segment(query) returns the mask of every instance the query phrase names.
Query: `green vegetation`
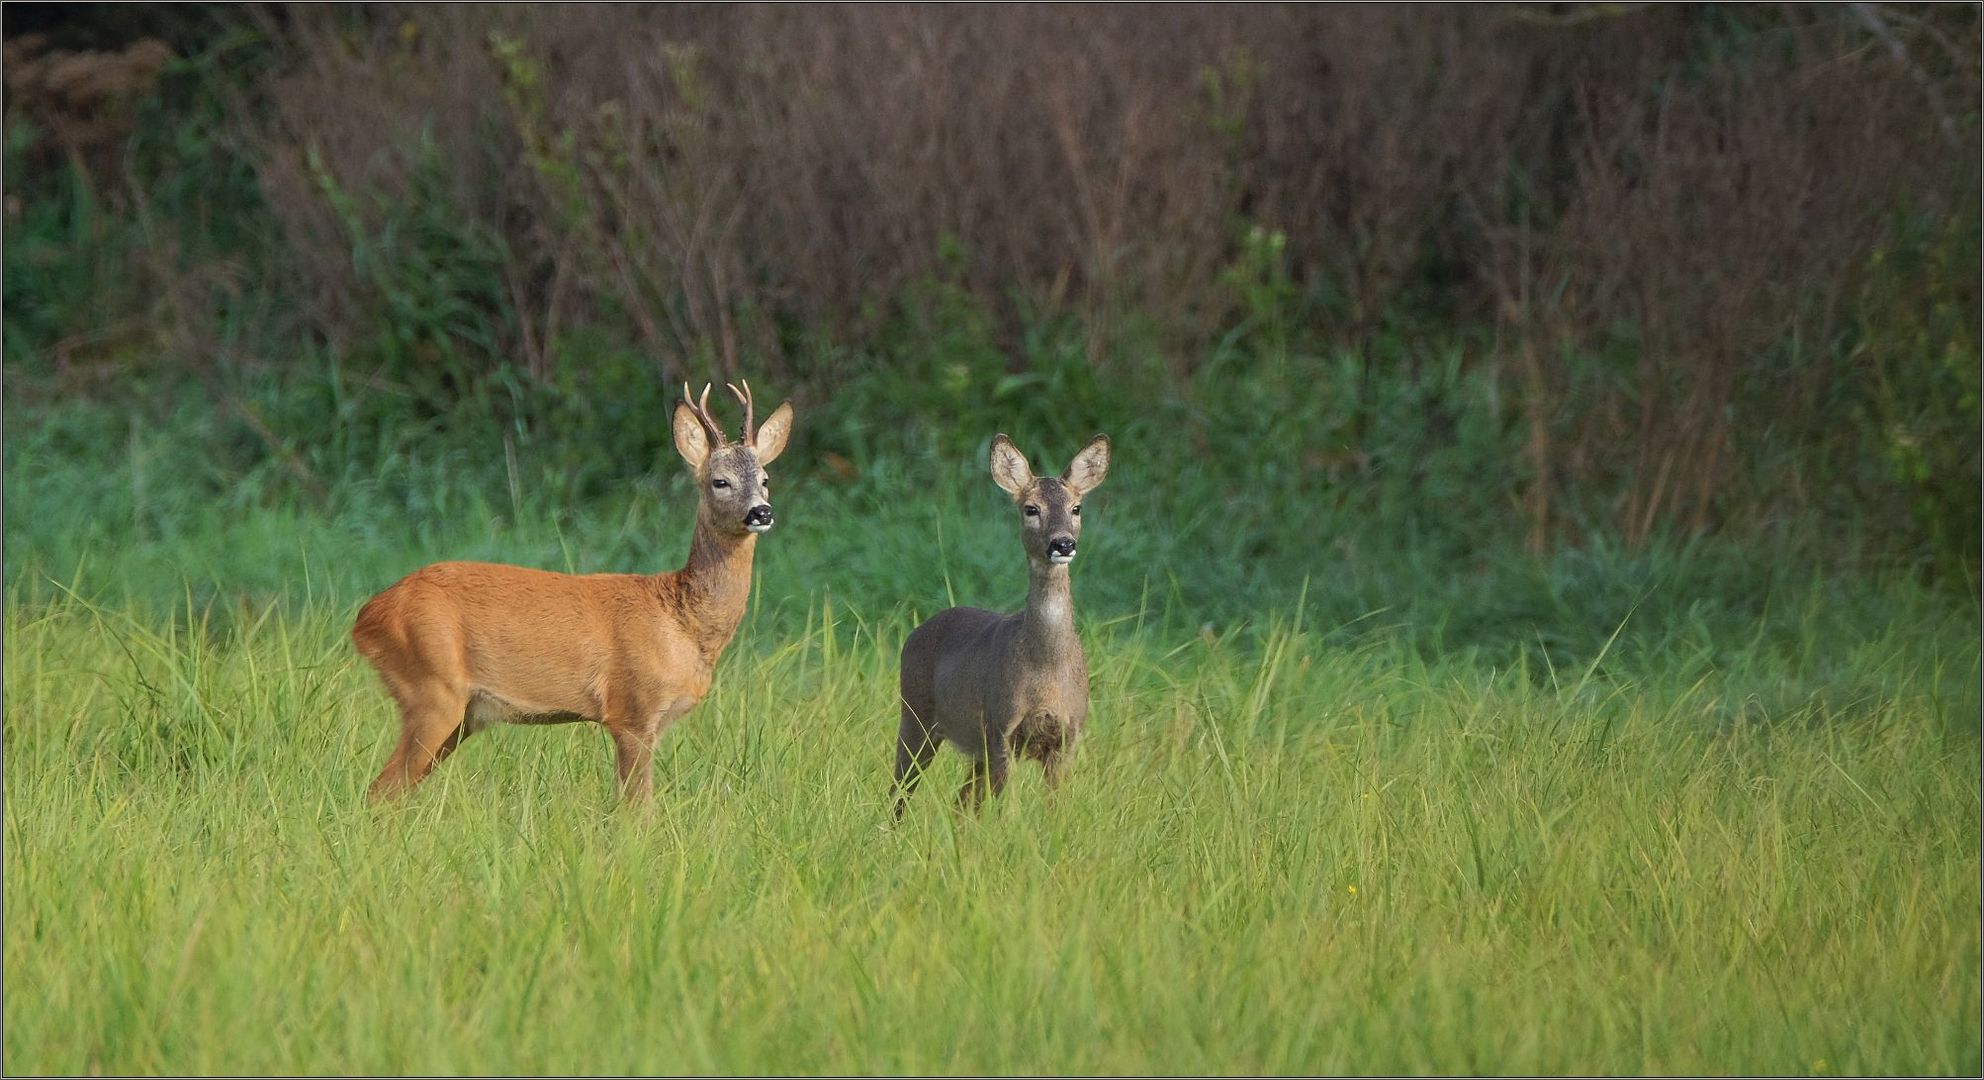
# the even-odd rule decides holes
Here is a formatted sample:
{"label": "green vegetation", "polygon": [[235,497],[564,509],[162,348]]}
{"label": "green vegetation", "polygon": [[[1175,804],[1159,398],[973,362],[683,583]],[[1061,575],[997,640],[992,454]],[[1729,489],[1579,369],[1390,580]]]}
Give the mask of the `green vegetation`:
{"label": "green vegetation", "polygon": [[[7,1072],[907,1072],[1976,1073],[1980,1070],[1979,447],[1975,9],[1882,10],[1901,56],[1847,9],[1598,8],[1453,12],[1451,24],[1371,9],[1239,8],[1200,34],[1197,10],[662,8],[637,25],[609,7],[464,14],[126,7],[176,55],[133,100],[76,102],[57,80],[9,82],[4,319],[4,1062]],[[684,556],[692,491],[666,439],[680,380],[739,372],[800,412],[793,446],[773,469],[780,527],[760,545],[754,605],[705,702],[665,738],[653,808],[617,808],[607,741],[591,726],[499,730],[475,739],[405,806],[362,805],[398,721],[344,635],[360,602],[423,562],[466,557],[583,572],[670,569]],[[962,762],[945,754],[899,827],[887,825],[896,648],[914,622],[945,604],[1018,605],[1025,576],[984,448],[1003,429],[1051,469],[1097,430],[1116,440],[1110,481],[1090,500],[1075,593],[1094,680],[1091,734],[1053,805],[1030,766],[981,818],[950,812]],[[19,44],[9,23],[10,76],[126,36]],[[83,61],[136,80],[158,50]],[[1076,80],[1039,99],[1011,64]],[[880,70],[906,73],[899,93],[862,91]]]}
{"label": "green vegetation", "polygon": [[[1424,659],[1389,632],[1334,646],[1342,631],[1273,613],[1203,636],[1162,617],[1083,600],[1095,676],[1093,733],[1063,800],[1049,806],[1033,769],[979,820],[948,810],[961,759],[946,756],[900,828],[885,827],[895,648],[907,620],[796,593],[787,557],[763,573],[760,603],[706,703],[667,738],[651,812],[614,809],[608,747],[593,728],[504,729],[471,742],[405,807],[371,812],[358,799],[393,735],[390,707],[342,637],[351,604],[320,598],[281,611],[156,613],[48,593],[9,605],[6,626],[6,1059],[10,1072],[1227,1071],[1957,1073],[1978,1069],[1978,782],[1975,622],[1893,595],[1850,642],[1838,622],[1854,598],[1821,587],[1791,591],[1749,641],[1708,640],[1554,666]],[[767,551],[811,542],[797,521]]]}
{"label": "green vegetation", "polygon": [[[1065,800],[1048,807],[1032,770],[981,820],[948,810],[961,762],[946,755],[901,828],[885,827],[896,646],[917,617],[949,602],[1016,604],[1024,582],[1001,500],[965,435],[919,455],[882,446],[840,475],[793,452],[776,469],[781,525],[761,546],[755,606],[707,701],[666,739],[652,812],[615,808],[608,747],[593,728],[506,729],[474,740],[406,807],[374,812],[360,798],[397,732],[393,709],[343,635],[358,601],[424,560],[475,556],[576,570],[664,568],[682,556],[690,495],[677,462],[580,498],[543,443],[463,420],[431,437],[442,449],[327,482],[323,504],[256,497],[255,479],[298,475],[281,464],[233,478],[198,453],[217,416],[190,397],[153,428],[103,405],[46,406],[9,425],[5,719],[7,1064],[11,1071],[910,1071],[1969,1072],[1979,1067],[1977,609],[1903,570],[1845,572],[1720,542],[1629,553],[1603,544],[1533,560],[1507,534],[1467,545],[1457,518],[1384,509],[1338,514],[1239,431],[1227,452],[1193,466],[1165,416],[1121,419],[1116,471],[1095,498],[1076,589],[1094,673],[1095,722]],[[1058,465],[1074,429],[1015,403],[1021,437]],[[830,430],[894,384],[859,382],[800,420]]]}

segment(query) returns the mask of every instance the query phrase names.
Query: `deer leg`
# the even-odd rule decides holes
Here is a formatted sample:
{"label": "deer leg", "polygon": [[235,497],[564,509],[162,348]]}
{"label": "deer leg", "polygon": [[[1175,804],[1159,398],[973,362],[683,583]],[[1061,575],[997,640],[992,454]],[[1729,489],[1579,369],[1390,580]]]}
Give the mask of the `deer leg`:
{"label": "deer leg", "polygon": [[897,742],[894,775],[896,796],[893,806],[893,817],[899,821],[904,812],[907,800],[919,784],[941,741],[941,737],[927,728],[909,705],[904,702]]}
{"label": "deer leg", "polygon": [[1069,762],[1079,735],[1079,727],[1064,728],[1051,744],[1043,747],[1037,757],[1042,766],[1046,788],[1050,795],[1058,791],[1066,775]]}
{"label": "deer leg", "polygon": [[616,769],[620,793],[626,803],[641,803],[651,798],[653,786],[652,771],[653,748],[658,739],[660,724],[654,723],[633,727],[616,727],[611,729],[616,751]]}
{"label": "deer leg", "polygon": [[1063,747],[1042,752],[1038,757],[1043,769],[1043,775],[1046,787],[1050,795],[1058,791],[1065,777],[1067,762],[1067,749]]}
{"label": "deer leg", "polygon": [[995,752],[984,757],[973,759],[971,773],[959,794],[959,804],[964,809],[975,812],[979,809],[987,795],[997,796],[1002,793],[1007,781],[1010,759],[1004,752]]}
{"label": "deer leg", "polygon": [[655,742],[661,742],[661,735],[701,700],[691,695],[681,695],[655,709],[642,705],[623,711],[609,707],[605,728],[613,737],[613,767],[619,776],[620,797],[626,802],[647,802],[655,793]]}
{"label": "deer leg", "polygon": [[442,688],[423,692],[409,692],[402,701],[402,732],[398,745],[369,789],[369,798],[380,801],[410,792],[429,774],[434,766],[457,747],[464,736],[466,699]]}
{"label": "deer leg", "polygon": [[641,803],[650,799],[653,791],[652,763],[654,748],[667,727],[695,706],[699,698],[683,695],[670,700],[659,708],[635,707],[624,712],[612,711],[604,724],[612,735],[616,752],[616,770],[622,798],[628,803]]}

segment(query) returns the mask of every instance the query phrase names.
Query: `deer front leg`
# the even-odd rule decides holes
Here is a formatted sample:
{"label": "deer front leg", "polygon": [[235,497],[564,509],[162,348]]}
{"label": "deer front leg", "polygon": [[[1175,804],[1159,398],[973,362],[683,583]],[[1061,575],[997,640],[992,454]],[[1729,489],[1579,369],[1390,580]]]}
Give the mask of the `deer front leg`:
{"label": "deer front leg", "polygon": [[652,762],[654,749],[663,731],[698,702],[694,697],[681,696],[658,709],[630,711],[621,719],[605,722],[615,743],[617,779],[622,796],[626,803],[640,803],[651,799],[653,789]]}
{"label": "deer front leg", "polygon": [[1058,792],[1066,773],[1068,754],[1068,748],[1062,747],[1044,752],[1040,757],[1046,789],[1050,796]]}
{"label": "deer front leg", "polygon": [[1066,775],[1069,763],[1081,732],[1078,722],[1062,729],[1052,744],[1044,748],[1040,756],[1046,788],[1051,795],[1058,791]]}
{"label": "deer front leg", "polygon": [[659,724],[648,723],[635,726],[611,728],[616,754],[616,770],[620,794],[626,803],[646,802],[652,795],[652,763],[653,749],[659,734]]}
{"label": "deer front leg", "polygon": [[937,750],[941,737],[930,730],[906,700],[903,704],[896,751],[893,815],[896,820],[901,820],[908,797],[914,792]]}
{"label": "deer front leg", "polygon": [[997,796],[1003,792],[1008,776],[1010,759],[1002,744],[986,757],[972,759],[971,773],[959,794],[959,804],[962,809],[975,812],[979,809],[987,795]]}

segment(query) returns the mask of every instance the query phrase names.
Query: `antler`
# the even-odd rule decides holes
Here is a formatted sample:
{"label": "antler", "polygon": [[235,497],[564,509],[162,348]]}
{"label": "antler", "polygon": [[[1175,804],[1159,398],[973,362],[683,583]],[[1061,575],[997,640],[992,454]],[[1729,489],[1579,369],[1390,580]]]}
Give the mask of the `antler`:
{"label": "antler", "polygon": [[714,421],[706,406],[712,386],[707,383],[701,395],[700,403],[691,398],[689,383],[684,383],[684,401],[703,425],[711,437],[715,446],[725,445],[728,441],[719,425]]}
{"label": "antler", "polygon": [[756,441],[753,400],[747,379],[740,379],[744,389],[739,389],[737,385],[726,383],[728,387],[744,406],[745,414],[743,432],[743,443],[747,446],[755,447]]}

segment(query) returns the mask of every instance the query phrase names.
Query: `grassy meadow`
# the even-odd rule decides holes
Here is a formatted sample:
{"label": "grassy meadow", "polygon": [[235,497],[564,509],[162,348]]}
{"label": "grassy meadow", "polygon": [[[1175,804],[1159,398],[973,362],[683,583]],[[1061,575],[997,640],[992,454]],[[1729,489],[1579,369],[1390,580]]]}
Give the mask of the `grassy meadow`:
{"label": "grassy meadow", "polygon": [[[1977,5],[1228,5],[11,5],[7,8],[0,259],[4,883],[0,1070],[8,1074],[1980,1074],[1979,150]],[[665,735],[649,807],[617,806],[610,741],[593,725],[498,729],[472,739],[404,804],[365,805],[399,718],[346,635],[361,602],[426,562],[468,558],[576,572],[672,570],[684,559],[695,493],[667,434],[680,388],[739,377],[798,410],[791,448],[771,466],[779,526],[759,544],[752,606],[703,703]],[[1045,475],[1101,430],[1115,440],[1109,480],[1087,500],[1073,591],[1093,682],[1088,734],[1055,801],[1030,763],[979,817],[951,809],[965,763],[945,750],[900,825],[888,820],[900,641],[945,605],[1016,608],[1026,584],[1013,510],[986,473],[987,441],[1006,431]]]}
{"label": "grassy meadow", "polygon": [[[1075,589],[1093,676],[1093,724],[1065,797],[1049,805],[1032,765],[980,819],[949,810],[963,761],[946,751],[900,827],[886,823],[896,648],[914,619],[949,601],[1016,604],[1024,576],[999,496],[968,461],[927,486],[932,506],[879,513],[877,495],[797,483],[761,548],[755,604],[705,703],[668,734],[650,810],[615,807],[608,740],[592,726],[500,729],[471,741],[405,806],[369,810],[360,796],[396,734],[392,708],[344,636],[358,601],[422,558],[471,553],[579,569],[673,565],[686,489],[670,472],[597,520],[552,528],[474,515],[378,551],[278,511],[213,521],[205,538],[154,536],[55,557],[15,538],[5,623],[5,1059],[8,1072],[920,1072],[1969,1073],[1979,1068],[1979,783],[1975,610],[1905,579],[1845,580],[1710,552],[1514,557],[1445,585],[1409,551],[1249,589],[1244,557],[1221,551],[1204,568],[1230,603],[1195,602],[1160,522],[1141,518],[1135,446],[1118,445],[1125,467],[1096,498]],[[10,450],[9,524],[65,497]],[[219,568],[237,547],[262,560],[231,574],[144,575],[137,567],[203,549]],[[620,554],[628,532],[650,537],[647,559]]]}

